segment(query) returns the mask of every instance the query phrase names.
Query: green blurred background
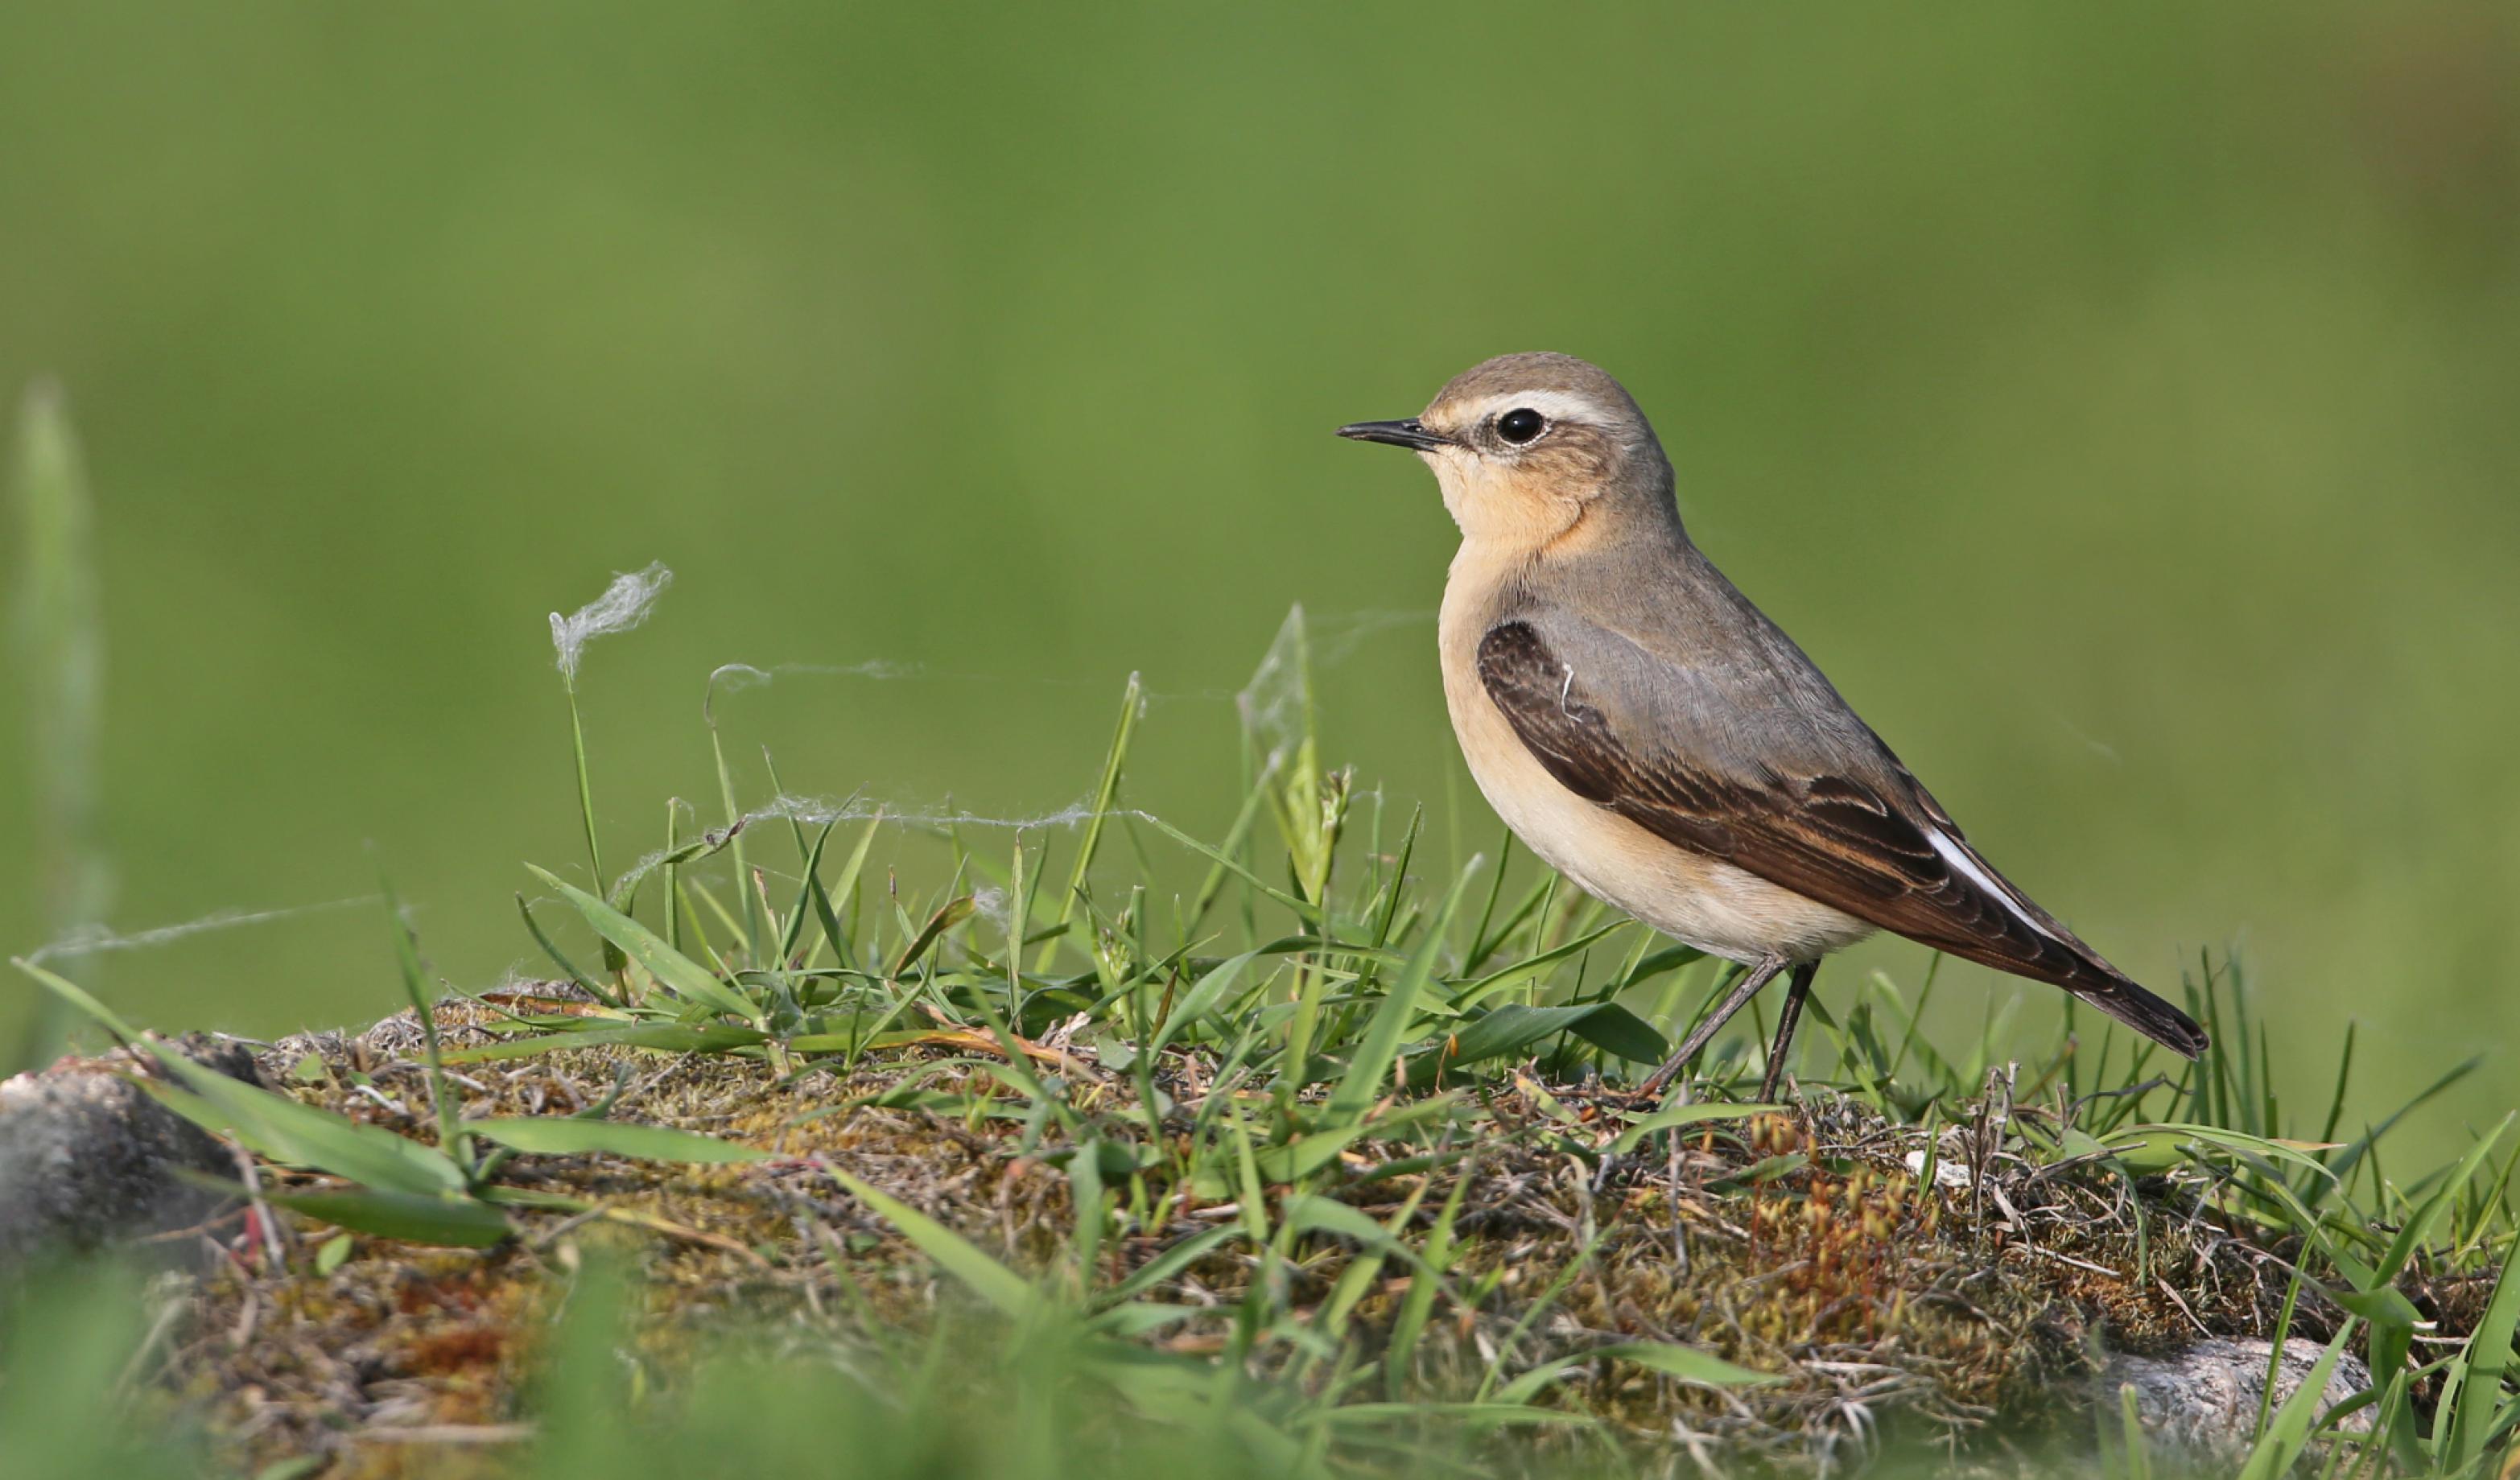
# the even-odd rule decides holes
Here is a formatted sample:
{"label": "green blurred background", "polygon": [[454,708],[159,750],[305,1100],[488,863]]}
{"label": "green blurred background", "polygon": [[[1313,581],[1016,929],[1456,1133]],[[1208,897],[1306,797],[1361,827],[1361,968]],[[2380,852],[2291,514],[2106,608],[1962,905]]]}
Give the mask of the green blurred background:
{"label": "green blurred background", "polygon": [[[2507,5],[1971,7],[1915,26],[1875,7],[317,6],[0,7],[0,388],[55,375],[70,395],[95,488],[111,660],[101,773],[118,929],[368,893],[375,840],[450,980],[485,986],[530,950],[512,913],[523,862],[580,859],[563,707],[543,619],[654,559],[679,576],[652,625],[590,651],[584,684],[598,798],[616,859],[654,843],[668,794],[711,797],[701,679],[717,663],[887,664],[893,678],[791,676],[720,704],[739,757],[769,744],[790,788],[1016,814],[1060,807],[1086,790],[1127,673],[1154,689],[1131,795],[1198,832],[1221,832],[1235,794],[1233,693],[1295,601],[1323,619],[1328,751],[1491,845],[1494,824],[1460,778],[1432,666],[1432,618],[1453,535],[1422,469],[1327,434],[1339,422],[1411,413],[1459,368],[1502,350],[1563,348],[1609,366],[1657,419],[1699,541],[1811,650],[2000,863],[2138,975],[2173,986],[2200,949],[2241,943],[2301,1099],[2320,1099],[2347,1018],[2364,1023],[2362,1111],[2379,1111],[2471,1051],[2497,1055],[2425,1122],[2438,1142],[2512,1101],[2520,979],[2507,925],[2520,890],[2520,25]],[[396,991],[377,912],[349,909],[89,960],[110,998],[144,1020],[266,1032],[379,1013]],[[24,723],[0,732],[0,946],[42,942]],[[1940,1006],[1965,1025],[2002,983],[1971,968]],[[1862,958],[1912,979],[1923,953],[1894,942]]]}

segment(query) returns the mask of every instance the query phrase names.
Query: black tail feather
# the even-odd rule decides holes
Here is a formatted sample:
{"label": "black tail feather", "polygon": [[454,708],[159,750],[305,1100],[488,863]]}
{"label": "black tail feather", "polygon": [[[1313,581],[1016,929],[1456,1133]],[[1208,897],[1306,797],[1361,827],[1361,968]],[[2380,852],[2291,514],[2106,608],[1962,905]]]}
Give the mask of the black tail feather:
{"label": "black tail feather", "polygon": [[2076,973],[2077,979],[2055,983],[2158,1044],[2188,1058],[2196,1059],[2211,1043],[2203,1027],[2175,1006],[2101,963],[2108,975],[2101,981],[2092,981],[2088,973]]}

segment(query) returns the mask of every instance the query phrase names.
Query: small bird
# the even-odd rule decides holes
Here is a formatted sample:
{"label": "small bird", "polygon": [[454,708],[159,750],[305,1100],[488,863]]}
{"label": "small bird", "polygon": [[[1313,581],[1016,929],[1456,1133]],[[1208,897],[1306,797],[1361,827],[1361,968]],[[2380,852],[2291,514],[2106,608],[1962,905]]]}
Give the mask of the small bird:
{"label": "small bird", "polygon": [[1440,663],[1450,717],[1472,776],[1496,811],[1537,855],[1585,890],[1671,937],[1745,966],[1732,990],[1641,1089],[1653,1097],[1776,975],[1791,973],[1760,1098],[1772,1100],[1820,959],[1883,928],[1961,958],[2060,987],[2190,1059],[2209,1043],[2196,1021],[2126,976],[1997,872],[1810,659],[1693,545],[1678,514],[1673,471],[1646,418],[1617,380],[1587,362],[1555,353],[1492,358],[1455,378],[1417,418],[1342,426],[1337,435],[1413,449],[1434,471],[1462,541],[1451,566],[1438,623]]}

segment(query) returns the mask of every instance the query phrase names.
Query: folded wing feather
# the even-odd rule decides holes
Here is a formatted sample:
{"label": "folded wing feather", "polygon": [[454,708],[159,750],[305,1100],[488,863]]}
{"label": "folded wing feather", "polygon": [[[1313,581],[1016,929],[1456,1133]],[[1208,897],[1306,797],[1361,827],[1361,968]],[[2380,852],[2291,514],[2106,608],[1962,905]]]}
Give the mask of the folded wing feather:
{"label": "folded wing feather", "polygon": [[1746,659],[1767,671],[1692,666],[1666,658],[1623,636],[1563,615],[1508,619],[1488,630],[1477,652],[1481,683],[1528,749],[1561,785],[1675,844],[1724,860],[1770,881],[1947,953],[2068,990],[2174,1051],[2192,1056],[2206,1046],[2205,1034],[2187,1015],[2126,977],[1986,864],[1931,796],[1787,642]]}

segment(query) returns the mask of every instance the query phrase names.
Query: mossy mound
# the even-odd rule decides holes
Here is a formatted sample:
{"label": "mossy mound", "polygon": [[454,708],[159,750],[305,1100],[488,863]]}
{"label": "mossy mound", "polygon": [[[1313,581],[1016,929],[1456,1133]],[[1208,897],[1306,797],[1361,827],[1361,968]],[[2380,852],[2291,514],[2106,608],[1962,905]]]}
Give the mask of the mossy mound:
{"label": "mossy mound", "polygon": [[[1254,1279],[1289,1318],[1311,1321],[1358,1361],[1384,1363],[1396,1326],[1411,1332],[1393,1391],[1412,1400],[1467,1400],[1486,1382],[1564,1365],[1546,1401],[1648,1441],[1804,1467],[1868,1450],[1888,1430],[1959,1448],[2086,1423],[2088,1380],[2105,1350],[2169,1350],[2196,1337],[2266,1335],[2285,1295],[2285,1250],[2258,1248],[2190,1194],[2030,1148],[2056,1144],[2074,1106],[2007,1103],[2000,1076],[1966,1121],[1928,1135],[1832,1092],[1810,1092],[1791,1110],[1687,1126],[1625,1156],[1608,1151],[1630,1105],[1611,1094],[1508,1078],[1457,1095],[1435,1112],[1405,1099],[1387,1107],[1392,1134],[1356,1137],[1300,1181],[1262,1188],[1274,1228],[1292,1197],[1328,1197],[1393,1231],[1403,1252],[1372,1246],[1322,1218],[1272,1255],[1224,1239],[1134,1294],[1191,1309],[1142,1338],[1169,1353],[1226,1352]],[[965,1034],[783,1079],[759,1058],[591,1047],[456,1066],[466,1116],[568,1114],[608,1102],[609,1118],[700,1131],[773,1153],[734,1167],[671,1165],[601,1155],[518,1157],[503,1183],[579,1200],[587,1210],[517,1213],[518,1236],[487,1251],[428,1250],[240,1208],[202,1229],[222,1256],[191,1288],[169,1384],[239,1467],[323,1455],[337,1476],[498,1474],[526,1427],[526,1393],[553,1319],[589,1243],[634,1249],[642,1280],[632,1341],[647,1383],[669,1387],[702,1354],[767,1335],[840,1343],[964,1318],[976,1303],[915,1243],[832,1175],[858,1178],[1015,1269],[1081,1299],[1113,1288],[1188,1239],[1247,1218],[1238,1188],[1167,1160],[1216,1083],[1200,1054],[1168,1052],[1156,1080],[1163,1113],[1148,1116],[1129,1078],[1099,1071],[1083,1049],[1046,1047],[1044,1064],[1103,1139],[1110,1230],[1090,1271],[1077,1265],[1071,1149],[976,1059]],[[436,1124],[407,1017],[359,1034],[292,1038],[263,1056],[264,1077],[305,1101],[426,1142]],[[1775,1379],[1720,1388],[1598,1350],[1639,1341],[1684,1345]],[[443,1015],[450,1047],[488,1042],[478,1009],[453,1005]],[[2325,1336],[2338,1316],[2312,1295],[2292,1315],[2294,1335]],[[1265,1125],[1273,1103],[1254,1094],[1249,1116]],[[1277,1377],[1323,1380],[1282,1360]]]}

